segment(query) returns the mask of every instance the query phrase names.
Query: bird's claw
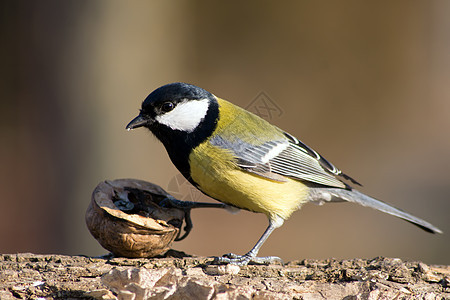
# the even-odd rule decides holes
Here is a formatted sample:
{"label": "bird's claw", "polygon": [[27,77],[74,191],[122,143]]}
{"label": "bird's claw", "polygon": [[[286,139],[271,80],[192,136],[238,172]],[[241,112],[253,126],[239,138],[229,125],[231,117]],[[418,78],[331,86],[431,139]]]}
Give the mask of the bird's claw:
{"label": "bird's claw", "polygon": [[198,208],[222,208],[232,211],[236,209],[226,204],[220,203],[212,203],[202,202],[188,201],[178,200],[172,196],[168,195],[164,199],[159,202],[159,206],[165,208],[176,208],[184,211],[185,215],[185,221],[186,225],[184,229],[185,233],[180,237],[180,232],[175,240],[176,241],[180,241],[187,237],[190,231],[192,230],[193,226],[190,214],[191,209]]}
{"label": "bird's claw", "polygon": [[220,257],[215,257],[213,263],[214,264],[234,264],[240,266],[244,266],[248,264],[262,265],[277,264],[284,264],[281,258],[274,256],[260,257],[256,257],[256,256],[248,253],[244,255],[237,255],[232,253],[228,253]]}
{"label": "bird's claw", "polygon": [[185,201],[179,200],[169,195],[167,197],[160,201],[159,205],[160,207],[169,208],[175,208],[183,210],[185,215],[184,219],[186,226],[182,229],[184,229],[184,233],[185,234],[181,235],[181,230],[179,231],[177,236],[174,241],[180,241],[186,238],[189,234],[193,227],[192,219],[191,218],[190,213],[192,206],[192,202]]}

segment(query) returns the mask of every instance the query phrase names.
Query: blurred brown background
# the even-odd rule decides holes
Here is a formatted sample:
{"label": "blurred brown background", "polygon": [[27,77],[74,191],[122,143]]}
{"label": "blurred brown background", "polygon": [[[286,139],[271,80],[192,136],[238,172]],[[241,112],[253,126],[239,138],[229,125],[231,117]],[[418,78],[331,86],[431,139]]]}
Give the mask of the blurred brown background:
{"label": "blurred brown background", "polygon": [[[178,173],[169,160],[162,146],[145,129],[128,132],[123,128],[137,113],[141,102],[152,90],[165,83],[180,81],[196,84],[243,107],[256,108],[262,91],[282,112],[265,117],[310,145],[343,170],[364,184],[362,191],[391,203],[431,222],[443,230],[445,235],[432,235],[396,218],[352,204],[306,205],[273,234],[261,251],[260,255],[279,255],[286,261],[305,258],[338,258],[387,256],[443,264],[450,264],[449,172],[450,162],[450,1],[293,1],[289,2],[125,1],[79,1],[1,1],[1,48],[0,187],[2,208],[0,215],[0,253],[28,252],[97,255],[106,253],[90,235],[84,223],[84,215],[93,189],[101,180],[130,177],[147,180],[177,192],[174,178]],[[193,212],[195,229],[185,241],[174,244],[174,248],[198,255],[220,255],[227,252],[244,253],[252,247],[267,225],[265,216],[244,212],[234,215],[212,209]],[[188,196],[191,189],[179,182],[179,192]]]}

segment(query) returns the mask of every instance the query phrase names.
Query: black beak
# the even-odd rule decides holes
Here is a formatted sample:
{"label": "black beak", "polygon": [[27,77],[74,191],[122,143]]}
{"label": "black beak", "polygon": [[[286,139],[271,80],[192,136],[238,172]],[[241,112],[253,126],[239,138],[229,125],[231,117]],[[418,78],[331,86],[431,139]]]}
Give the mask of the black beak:
{"label": "black beak", "polygon": [[140,115],[139,115],[131,121],[126,127],[127,130],[130,130],[144,126],[151,123],[151,120],[147,117]]}

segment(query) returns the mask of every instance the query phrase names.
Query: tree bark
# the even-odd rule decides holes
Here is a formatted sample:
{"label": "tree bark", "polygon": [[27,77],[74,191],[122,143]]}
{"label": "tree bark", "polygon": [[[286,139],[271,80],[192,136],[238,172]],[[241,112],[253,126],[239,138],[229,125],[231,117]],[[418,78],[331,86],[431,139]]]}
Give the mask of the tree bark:
{"label": "tree bark", "polygon": [[282,265],[257,266],[253,265],[243,267],[211,265],[212,257],[187,257],[181,253],[171,250],[169,257],[149,259],[97,258],[78,256],[22,254],[8,254],[0,255],[0,299],[72,298],[79,299],[209,299],[425,299],[450,299],[450,266],[429,266],[421,262],[407,262],[397,258],[386,258],[335,260],[337,259],[295,261]]}

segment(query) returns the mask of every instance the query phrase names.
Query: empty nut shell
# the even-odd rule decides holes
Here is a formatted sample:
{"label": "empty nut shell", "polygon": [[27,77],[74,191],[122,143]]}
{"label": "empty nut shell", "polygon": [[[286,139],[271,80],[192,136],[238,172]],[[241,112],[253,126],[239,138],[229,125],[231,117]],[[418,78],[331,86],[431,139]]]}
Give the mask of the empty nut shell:
{"label": "empty nut shell", "polygon": [[177,208],[166,208],[158,205],[161,201],[171,196],[160,187],[145,181],[130,179],[117,179],[117,180],[101,182],[95,189],[85,217],[88,229],[101,246],[118,256],[134,258],[141,257],[154,257],[165,253],[180,231],[184,218],[184,211]]}

